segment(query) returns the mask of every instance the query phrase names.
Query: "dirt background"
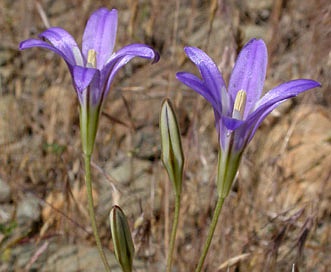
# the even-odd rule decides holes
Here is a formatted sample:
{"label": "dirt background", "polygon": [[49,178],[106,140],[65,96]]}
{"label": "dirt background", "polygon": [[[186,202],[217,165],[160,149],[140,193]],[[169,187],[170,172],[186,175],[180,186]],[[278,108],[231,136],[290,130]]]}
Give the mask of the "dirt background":
{"label": "dirt background", "polygon": [[133,61],[118,73],[104,108],[93,159],[93,178],[99,227],[110,262],[115,271],[119,271],[114,260],[108,220],[109,210],[115,201],[121,204],[129,219],[136,245],[135,271],[163,271],[173,211],[173,196],[166,174],[160,162],[160,147],[158,131],[158,118],[161,102],[164,97],[170,97],[175,105],[180,122],[186,159],[180,226],[176,248],[174,271],[193,271],[209,224],[216,198],[214,181],[216,169],[217,143],[211,107],[195,93],[175,80],[175,72],[182,70],[196,72],[194,65],[188,61],[183,52],[184,45],[197,46],[205,50],[218,64],[227,80],[237,53],[244,43],[253,37],[263,38],[267,43],[269,54],[269,64],[265,91],[282,82],[297,78],[310,78],[320,81],[324,87],[306,93],[282,105],[266,119],[245,153],[238,178],[225,204],[212,246],[206,262],[206,271],[330,271],[331,233],[331,170],[331,5],[328,0],[192,1],[177,0],[129,1],[0,0],[0,271],[103,271],[96,251],[87,215],[80,141],[77,99],[65,63],[52,52],[36,49],[18,52],[18,44],[22,40],[35,36],[49,26],[62,26],[80,42],[87,18],[96,9],[102,6],[119,9],[119,25],[116,49],[133,42],[150,44],[160,52],[161,60],[155,66],[141,60]]}

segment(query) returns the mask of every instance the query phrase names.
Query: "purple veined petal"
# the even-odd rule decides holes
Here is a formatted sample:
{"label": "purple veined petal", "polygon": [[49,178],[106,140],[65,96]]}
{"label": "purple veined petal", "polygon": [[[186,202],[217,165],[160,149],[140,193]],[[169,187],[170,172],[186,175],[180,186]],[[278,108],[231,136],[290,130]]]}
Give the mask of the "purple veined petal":
{"label": "purple veined petal", "polygon": [[100,73],[99,69],[93,78],[89,86],[91,92],[90,95],[90,104],[94,106],[97,105],[102,106],[103,100],[104,98],[103,91],[104,86],[100,78],[101,78],[101,71]]}
{"label": "purple veined petal", "polygon": [[105,8],[101,8],[94,12],[90,17],[88,21],[83,35],[82,46],[82,51],[83,55],[87,60],[88,51],[91,49],[95,50],[97,54],[96,56],[97,60],[96,65],[99,70],[101,70],[111,56],[112,55],[115,43],[117,30],[118,15],[117,10],[114,9],[110,11]]}
{"label": "purple veined petal", "polygon": [[219,106],[218,101],[215,101],[215,100],[212,96],[209,89],[205,86],[203,81],[201,79],[190,73],[184,72],[179,72],[176,74],[176,78],[184,84],[190,88],[195,91],[207,100],[212,106],[214,110],[221,114],[221,106]]}
{"label": "purple veined petal", "polygon": [[50,42],[53,46],[59,50],[66,57],[66,61],[72,65],[78,65],[83,66],[83,62],[82,55],[78,46],[75,40],[74,39],[68,32],[61,28],[57,27],[52,27],[42,32],[39,36],[40,38]]}
{"label": "purple veined petal", "polygon": [[105,94],[107,94],[109,90],[111,84],[113,80],[119,69],[129,62],[132,58],[138,57],[152,60],[152,64],[159,60],[159,54],[155,50],[148,46],[144,44],[131,44],[121,48],[118,52],[114,53],[103,68],[101,72],[101,82],[108,81],[105,90]]}
{"label": "purple veined petal", "polygon": [[85,103],[84,102],[83,93],[91,83],[95,76],[100,73],[97,69],[91,68],[87,68],[79,66],[74,66],[72,70],[72,75],[73,83],[77,92],[78,97],[81,104]]}
{"label": "purple veined petal", "polygon": [[103,92],[103,87],[104,87],[101,83],[100,77],[101,75],[99,70],[98,69],[87,88],[83,92],[88,91],[88,95],[89,105],[91,105],[94,107],[99,106],[101,107],[102,106],[104,97]]}
{"label": "purple veined petal", "polygon": [[74,65],[73,63],[72,65],[71,59],[69,59],[67,55],[66,55],[61,51],[57,48],[47,42],[41,40],[35,39],[27,39],[29,40],[22,41],[19,46],[19,49],[22,50],[29,49],[27,48],[39,47],[51,50],[52,51],[57,54],[65,60],[68,65],[70,70],[72,70],[72,68]]}
{"label": "purple veined petal", "polygon": [[158,53],[153,49],[149,46],[144,44],[131,44],[123,47],[115,53],[108,59],[106,64],[108,64],[111,62],[115,62],[119,59],[125,56],[127,56],[138,57],[152,60],[152,64],[158,62],[160,57]]}
{"label": "purple veined petal", "polygon": [[[186,54],[189,58],[198,68],[202,77],[202,79],[205,83],[206,87],[209,89],[210,95],[215,101],[218,105],[222,106],[221,97],[221,89],[226,87],[225,83],[221,74],[217,66],[209,56],[205,52],[198,48],[194,47],[185,47],[184,49]],[[222,109],[219,110],[222,111]]]}
{"label": "purple veined petal", "polygon": [[243,119],[246,119],[249,114],[256,103],[260,98],[262,92],[266,74],[267,62],[267,49],[265,43],[261,40],[252,39],[245,45],[239,54],[232,72],[229,83],[228,89],[231,101],[231,105],[233,105],[238,91],[243,89],[246,93],[247,97],[245,109]]}
{"label": "purple veined petal", "polygon": [[313,88],[322,86],[321,84],[313,80],[303,79],[297,79],[282,84],[278,86],[271,90],[262,97],[258,102],[254,111],[248,117],[243,127],[246,131],[247,135],[247,143],[251,140],[260,124],[266,117],[270,113],[280,104],[288,99],[296,96],[302,92],[306,91]]}

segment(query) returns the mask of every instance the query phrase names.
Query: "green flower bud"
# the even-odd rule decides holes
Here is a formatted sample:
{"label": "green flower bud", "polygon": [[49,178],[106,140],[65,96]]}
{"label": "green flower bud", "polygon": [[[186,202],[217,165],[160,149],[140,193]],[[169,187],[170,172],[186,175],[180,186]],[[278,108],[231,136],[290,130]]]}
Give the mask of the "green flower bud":
{"label": "green flower bud", "polygon": [[163,163],[172,182],[175,189],[175,193],[179,196],[181,192],[183,171],[184,162],[184,158],[181,141],[181,138],[178,124],[174,110],[170,100],[169,99],[165,99],[162,104],[160,118],[161,145],[162,149],[162,153],[161,158]]}
{"label": "green flower bud", "polygon": [[134,247],[128,223],[126,217],[124,213],[119,206],[115,205],[112,209],[110,213],[110,224],[115,253],[117,260],[122,268],[123,272],[131,272],[132,268],[134,253]]}

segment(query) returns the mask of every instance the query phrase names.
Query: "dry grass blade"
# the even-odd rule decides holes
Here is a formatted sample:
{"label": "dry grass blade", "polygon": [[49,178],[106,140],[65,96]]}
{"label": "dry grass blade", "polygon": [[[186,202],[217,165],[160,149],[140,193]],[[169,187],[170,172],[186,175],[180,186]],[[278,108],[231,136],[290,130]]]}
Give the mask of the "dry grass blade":
{"label": "dry grass blade", "polygon": [[218,267],[217,271],[219,271],[221,270],[235,265],[242,261],[247,259],[251,254],[249,253],[245,253],[231,258],[224,262]]}

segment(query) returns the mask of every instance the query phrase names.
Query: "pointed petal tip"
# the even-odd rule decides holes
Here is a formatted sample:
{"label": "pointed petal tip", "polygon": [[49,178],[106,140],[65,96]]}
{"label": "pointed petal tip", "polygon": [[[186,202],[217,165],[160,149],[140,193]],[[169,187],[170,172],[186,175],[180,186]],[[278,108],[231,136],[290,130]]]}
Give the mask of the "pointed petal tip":
{"label": "pointed petal tip", "polygon": [[184,51],[187,55],[188,52],[193,51],[196,49],[199,49],[197,47],[187,46],[184,47]]}
{"label": "pointed petal tip", "polygon": [[98,9],[91,14],[91,16],[97,16],[99,15],[108,13],[108,15],[117,16],[118,14],[118,10],[116,9],[112,9],[110,10],[104,7],[102,7]]}
{"label": "pointed petal tip", "polygon": [[19,43],[19,48],[18,46],[19,50],[24,50],[28,47],[25,46],[27,41],[29,40],[25,40]]}
{"label": "pointed petal tip", "polygon": [[302,86],[305,88],[302,90],[307,90],[319,87],[322,87],[322,84],[319,82],[311,79],[307,79],[301,78],[303,79],[297,79],[291,80],[287,82],[286,82],[282,84],[287,84],[295,86]]}
{"label": "pointed petal tip", "polygon": [[244,45],[243,49],[245,48],[254,46],[258,47],[259,46],[264,49],[267,50],[266,48],[267,48],[266,44],[263,39],[257,38],[252,38]]}
{"label": "pointed petal tip", "polygon": [[154,57],[152,58],[150,59],[152,59],[152,63],[150,64],[154,64],[157,63],[160,59],[160,54],[158,52],[151,48],[152,49],[154,53]]}
{"label": "pointed petal tip", "polygon": [[303,79],[301,80],[305,81],[307,86],[306,89],[307,90],[315,88],[319,88],[323,86],[322,85],[320,82],[313,80],[307,79]]}
{"label": "pointed petal tip", "polygon": [[19,50],[23,50],[28,49],[34,47],[43,47],[49,49],[49,47],[53,47],[51,45],[45,42],[38,39],[31,38],[20,42],[19,45]]}
{"label": "pointed petal tip", "polygon": [[311,88],[319,87],[322,87],[322,84],[320,82],[312,80],[313,82],[314,87]]}
{"label": "pointed petal tip", "polygon": [[181,79],[183,75],[184,74],[187,72],[177,72],[175,75],[177,80],[181,81]]}
{"label": "pointed petal tip", "polygon": [[185,46],[187,47],[184,47],[184,51],[187,56],[194,62],[198,61],[196,60],[198,59],[207,58],[205,57],[209,58],[206,53],[202,50],[196,47],[189,46]]}

